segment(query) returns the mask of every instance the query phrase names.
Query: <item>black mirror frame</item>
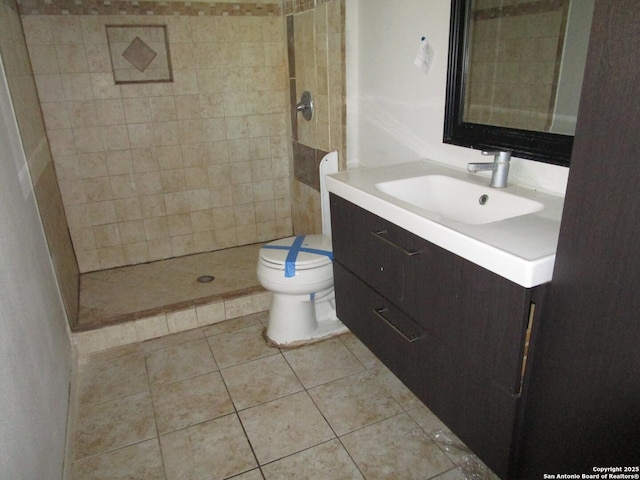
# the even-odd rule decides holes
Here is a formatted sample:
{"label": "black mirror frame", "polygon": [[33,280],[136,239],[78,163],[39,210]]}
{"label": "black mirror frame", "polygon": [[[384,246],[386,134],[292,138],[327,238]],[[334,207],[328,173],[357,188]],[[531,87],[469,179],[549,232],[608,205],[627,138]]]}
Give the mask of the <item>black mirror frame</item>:
{"label": "black mirror frame", "polygon": [[562,166],[569,166],[573,142],[573,136],[509,128],[464,122],[463,117],[465,81],[468,66],[466,45],[468,41],[468,0],[451,0],[451,14],[447,82],[444,129],[444,143],[484,150],[511,150],[513,156]]}

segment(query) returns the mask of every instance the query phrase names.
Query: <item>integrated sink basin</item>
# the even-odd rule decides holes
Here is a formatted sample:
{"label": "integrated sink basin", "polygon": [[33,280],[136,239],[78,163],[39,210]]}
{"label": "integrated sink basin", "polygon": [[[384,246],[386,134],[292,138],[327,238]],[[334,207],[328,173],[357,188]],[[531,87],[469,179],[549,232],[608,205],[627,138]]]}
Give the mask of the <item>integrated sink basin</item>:
{"label": "integrated sink basin", "polygon": [[474,174],[425,160],[372,168],[360,168],[326,176],[326,186],[330,193],[337,195],[382,218],[438,246],[520,285],[529,288],[548,282],[552,277],[563,206],[563,197],[511,184],[504,188],[490,188],[488,176]]}
{"label": "integrated sink basin", "polygon": [[425,175],[421,176],[382,182],[375,184],[375,188],[384,193],[414,206],[450,220],[472,225],[479,225],[503,220],[540,211],[545,207],[542,203],[496,189],[443,175]]}

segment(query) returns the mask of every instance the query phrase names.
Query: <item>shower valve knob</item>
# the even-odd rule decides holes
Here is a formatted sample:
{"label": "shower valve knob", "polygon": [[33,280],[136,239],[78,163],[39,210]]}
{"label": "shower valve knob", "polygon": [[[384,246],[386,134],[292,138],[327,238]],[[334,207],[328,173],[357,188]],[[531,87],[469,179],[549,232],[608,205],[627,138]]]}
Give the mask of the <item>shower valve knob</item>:
{"label": "shower valve knob", "polygon": [[304,119],[308,121],[312,118],[314,110],[314,104],[310,92],[306,91],[302,94],[299,104],[297,104],[296,109],[297,112],[301,112]]}

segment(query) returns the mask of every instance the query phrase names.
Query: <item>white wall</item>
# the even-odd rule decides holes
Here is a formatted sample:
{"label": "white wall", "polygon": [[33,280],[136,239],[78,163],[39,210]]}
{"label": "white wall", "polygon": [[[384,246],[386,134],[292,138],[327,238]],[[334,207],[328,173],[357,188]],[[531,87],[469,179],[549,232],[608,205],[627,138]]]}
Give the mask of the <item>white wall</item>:
{"label": "white wall", "polygon": [[42,227],[38,214],[10,100],[4,70],[0,60],[0,364],[0,479],[62,479],[71,361],[70,337],[60,295],[57,286]]}
{"label": "white wall", "polygon": [[[347,167],[372,166],[410,161],[426,158],[464,169],[469,162],[485,161],[479,151],[445,144],[442,140],[443,136],[447,62],[450,0],[403,0],[399,3],[385,0],[346,0],[347,94]],[[564,193],[569,169],[522,159],[513,159],[509,181],[556,193]],[[422,36],[426,36],[433,50],[433,59],[428,74],[424,74],[413,63]]]}

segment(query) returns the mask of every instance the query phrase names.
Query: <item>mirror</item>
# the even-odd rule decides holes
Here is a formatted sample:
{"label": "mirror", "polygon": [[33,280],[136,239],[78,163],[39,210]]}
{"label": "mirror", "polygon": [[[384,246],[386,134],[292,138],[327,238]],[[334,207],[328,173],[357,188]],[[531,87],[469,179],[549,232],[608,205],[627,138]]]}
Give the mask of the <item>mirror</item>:
{"label": "mirror", "polygon": [[565,166],[569,165],[594,4],[592,0],[452,0],[444,138],[445,143],[478,149],[511,150],[514,156]]}

